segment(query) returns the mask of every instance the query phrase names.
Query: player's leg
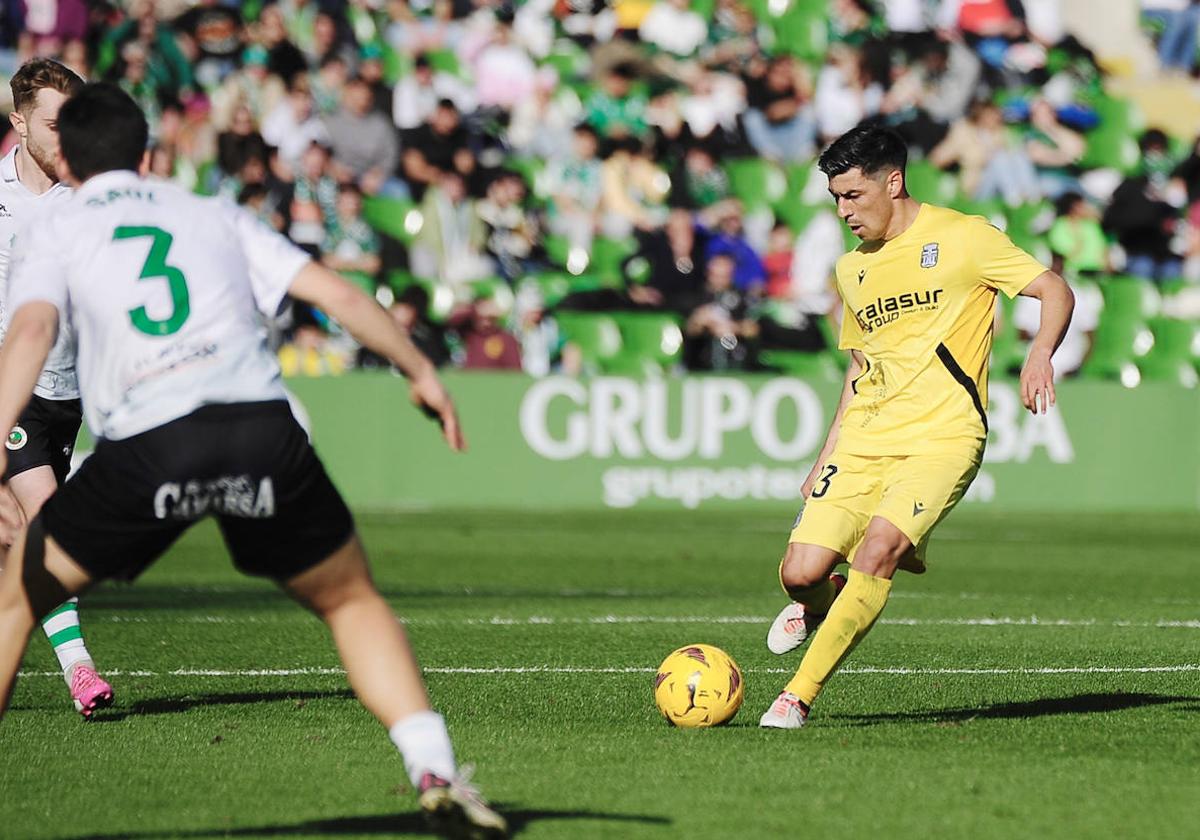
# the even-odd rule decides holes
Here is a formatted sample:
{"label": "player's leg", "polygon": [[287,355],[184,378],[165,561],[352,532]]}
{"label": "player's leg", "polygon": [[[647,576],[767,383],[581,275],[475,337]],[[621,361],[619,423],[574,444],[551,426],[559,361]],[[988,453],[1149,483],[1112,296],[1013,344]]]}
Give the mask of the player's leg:
{"label": "player's leg", "polygon": [[[351,685],[364,705],[384,725],[401,754],[424,811],[436,823],[450,830],[462,829],[477,836],[503,836],[507,830],[503,818],[492,810],[457,768],[444,720],[430,708],[424,683],[403,628],[372,582],[364,552],[355,533],[353,518],[285,403],[236,408],[237,418],[229,417],[230,410],[214,408],[195,418],[188,431],[197,444],[229,459],[228,468],[249,473],[248,488],[259,488],[255,499],[239,507],[243,512],[218,515],[218,522],[234,562],[244,572],[277,580],[287,592],[318,615],[329,626]],[[242,432],[235,447],[224,446],[234,421]]]}
{"label": "player's leg", "polygon": [[0,718],[7,708],[16,676],[31,633],[37,621],[63,601],[85,590],[91,584],[91,576],[65,553],[54,540],[44,537],[40,519],[35,519],[26,531],[20,533],[7,553],[5,568],[0,574]]}
{"label": "player's leg", "polygon": [[817,628],[796,674],[760,721],[760,726],[771,728],[799,728],[806,722],[811,706],[828,678],[871,628],[886,604],[893,576],[900,560],[912,547],[906,536],[885,519],[873,517],[860,544],[856,547],[846,583]]}
{"label": "player's leg", "polygon": [[882,475],[887,488],[879,502],[877,514],[871,518],[861,543],[854,549],[847,585],[816,633],[796,673],[772,708],[776,715],[763,716],[762,726],[797,728],[804,725],[813,702],[836,669],[873,626],[887,604],[895,571],[903,564],[925,566],[920,550],[931,531],[962,497],[978,469],[981,451],[962,454],[888,459]]}
{"label": "player's leg", "polygon": [[285,582],[283,587],[329,626],[352,688],[365,707],[383,724],[402,756],[412,785],[419,791],[422,808],[436,820],[465,823],[470,827],[501,837],[506,831],[505,822],[460,775],[443,718],[431,709],[423,679],[404,630],[370,578],[364,552],[356,536],[325,560]]}
{"label": "player's leg", "polygon": [[[70,459],[81,420],[81,409],[77,400],[53,401],[34,396],[23,414],[20,423],[10,433],[8,440],[10,459],[8,482],[28,521],[32,520],[65,479],[70,469]],[[77,599],[71,599],[59,605],[42,620],[42,627],[53,649],[77,711],[88,718],[93,710],[112,704],[113,699],[112,686],[100,676],[82,635]]]}
{"label": "player's leg", "polygon": [[831,574],[836,565],[844,560],[861,539],[880,486],[876,473],[878,459],[864,458],[835,452],[826,465],[796,520],[789,538],[789,545],[779,567],[779,583],[791,600],[779,613],[768,631],[767,644],[772,653],[784,654],[802,645],[825,617],[845,583],[844,575]]}
{"label": "player's leg", "polygon": [[795,697],[800,705],[799,711],[805,716],[829,677],[872,627],[886,605],[891,587],[891,581],[902,557],[914,547],[907,536],[886,519],[873,517],[861,544],[855,551],[845,588],[816,632],[795,676],[785,687],[785,692]]}
{"label": "player's leg", "polygon": [[832,572],[836,565],[845,559],[841,553],[825,546],[808,543],[792,542],[788,546],[780,565],[779,576],[781,586],[792,601],[779,612],[768,631],[767,646],[773,653],[784,654],[802,645],[824,618],[845,583],[845,576]]}

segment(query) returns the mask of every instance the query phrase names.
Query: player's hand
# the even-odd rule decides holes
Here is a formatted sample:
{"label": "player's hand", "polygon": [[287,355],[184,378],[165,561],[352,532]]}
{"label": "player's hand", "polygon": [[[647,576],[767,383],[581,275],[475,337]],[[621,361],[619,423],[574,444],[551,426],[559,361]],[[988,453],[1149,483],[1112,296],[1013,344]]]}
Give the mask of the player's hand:
{"label": "player's hand", "polygon": [[428,416],[438,421],[441,427],[444,439],[453,451],[466,451],[466,441],[461,428],[453,401],[436,375],[428,374],[412,380],[410,384],[410,393],[414,403]]}
{"label": "player's hand", "polygon": [[824,466],[823,462],[816,462],[806,479],[802,485],[801,490],[802,497],[806,500],[809,498],[817,480]]}
{"label": "player's hand", "polygon": [[1031,354],[1022,369],[1020,377],[1021,395],[1023,405],[1034,414],[1045,414],[1056,402],[1053,367],[1048,354]]}

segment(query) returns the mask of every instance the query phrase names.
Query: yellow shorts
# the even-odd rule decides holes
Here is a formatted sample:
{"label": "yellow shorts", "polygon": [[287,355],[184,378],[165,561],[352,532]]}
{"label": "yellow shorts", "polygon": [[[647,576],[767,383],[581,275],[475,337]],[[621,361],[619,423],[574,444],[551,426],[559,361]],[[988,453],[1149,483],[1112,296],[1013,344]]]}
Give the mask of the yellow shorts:
{"label": "yellow shorts", "polygon": [[961,499],[978,471],[983,454],[980,446],[957,452],[903,456],[865,456],[834,452],[822,471],[791,532],[789,542],[819,545],[834,550],[849,561],[862,540],[871,517],[880,516],[896,526],[916,546],[915,563],[902,563],[902,568],[923,572],[926,544],[933,529]]}

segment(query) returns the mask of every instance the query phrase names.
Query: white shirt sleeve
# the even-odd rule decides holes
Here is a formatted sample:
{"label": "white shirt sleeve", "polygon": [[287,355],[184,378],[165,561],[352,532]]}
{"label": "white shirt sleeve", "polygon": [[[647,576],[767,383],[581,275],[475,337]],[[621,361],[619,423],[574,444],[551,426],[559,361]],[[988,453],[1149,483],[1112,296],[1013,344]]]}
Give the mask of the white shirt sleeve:
{"label": "white shirt sleeve", "polygon": [[64,321],[68,318],[68,276],[61,243],[55,241],[52,224],[28,224],[17,238],[16,245],[12,255],[8,283],[8,316],[9,320],[21,305],[35,301],[51,302],[59,311],[60,319]]}
{"label": "white shirt sleeve", "polygon": [[234,216],[234,229],[247,261],[254,298],[260,311],[271,317],[277,315],[292,283],[299,271],[312,260],[310,256],[241,207],[229,204],[228,209]]}

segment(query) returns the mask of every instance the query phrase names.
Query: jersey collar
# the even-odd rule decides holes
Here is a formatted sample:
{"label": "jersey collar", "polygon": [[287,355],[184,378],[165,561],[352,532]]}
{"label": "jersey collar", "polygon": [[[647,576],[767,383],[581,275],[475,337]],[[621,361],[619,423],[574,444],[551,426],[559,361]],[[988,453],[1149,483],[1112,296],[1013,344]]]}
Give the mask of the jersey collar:
{"label": "jersey collar", "polygon": [[15,145],[0,161],[0,179],[8,183],[19,181],[16,167],[15,160],[19,147]]}
{"label": "jersey collar", "polygon": [[140,183],[142,179],[137,173],[131,170],[112,170],[91,177],[79,187],[78,194],[89,195],[121,185],[132,183]]}

